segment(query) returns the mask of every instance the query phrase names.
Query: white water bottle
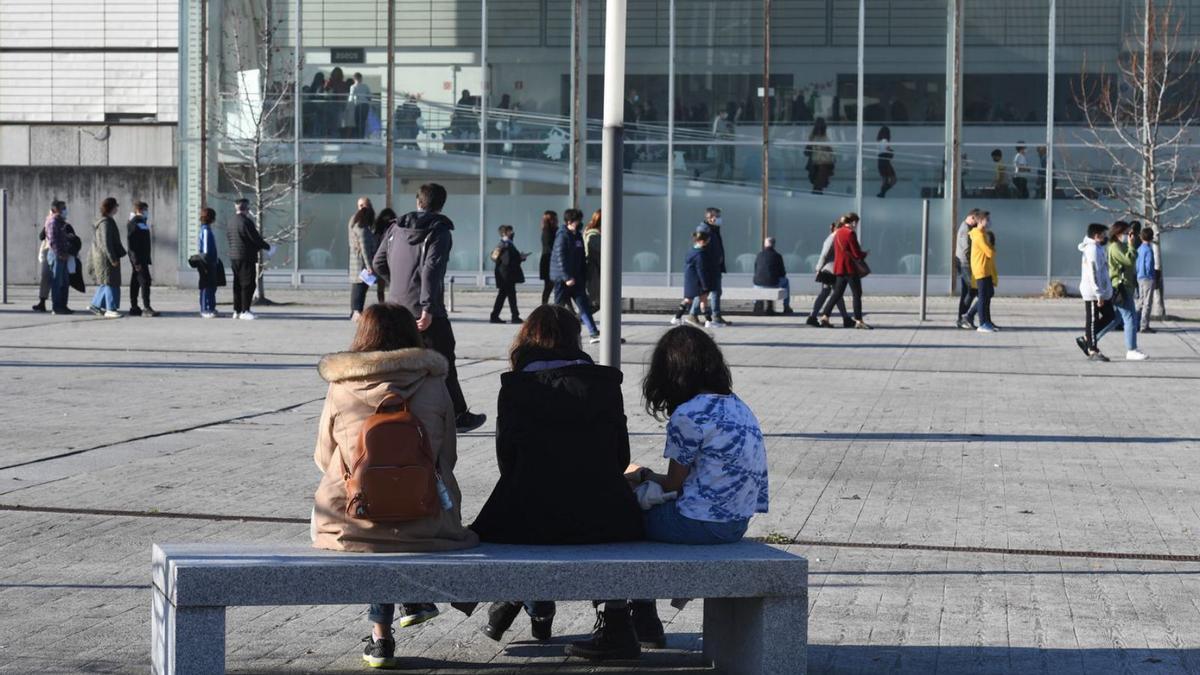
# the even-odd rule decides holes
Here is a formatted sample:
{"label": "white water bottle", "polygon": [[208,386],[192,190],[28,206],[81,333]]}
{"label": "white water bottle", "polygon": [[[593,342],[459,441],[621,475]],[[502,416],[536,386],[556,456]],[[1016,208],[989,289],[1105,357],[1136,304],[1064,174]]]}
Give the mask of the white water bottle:
{"label": "white water bottle", "polygon": [[444,510],[449,511],[453,509],[454,503],[448,489],[439,474],[437,477],[437,489],[441,504]]}

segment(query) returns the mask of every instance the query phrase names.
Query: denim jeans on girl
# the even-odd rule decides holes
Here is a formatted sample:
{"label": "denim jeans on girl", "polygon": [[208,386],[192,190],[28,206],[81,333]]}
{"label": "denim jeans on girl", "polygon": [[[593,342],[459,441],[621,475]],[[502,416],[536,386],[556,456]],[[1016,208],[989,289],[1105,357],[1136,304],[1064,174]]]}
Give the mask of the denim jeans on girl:
{"label": "denim jeans on girl", "polygon": [[[1135,301],[1131,293],[1119,290],[1114,294],[1113,303],[1113,308],[1116,312],[1118,318],[1096,334],[1097,341],[1111,330],[1123,326],[1125,344],[1127,351],[1137,350],[1137,336],[1139,321]],[[1121,297],[1118,302],[1117,297],[1118,293]]]}
{"label": "denim jeans on girl", "polygon": [[643,514],[647,540],[679,544],[702,545],[734,543],[741,540],[748,528],[749,519],[727,522],[710,522],[691,519],[679,513],[676,502],[670,501],[653,507]]}
{"label": "denim jeans on girl", "polygon": [[120,287],[103,284],[98,286],[95,294],[91,303],[93,307],[111,311],[115,311],[119,309],[120,294]]}

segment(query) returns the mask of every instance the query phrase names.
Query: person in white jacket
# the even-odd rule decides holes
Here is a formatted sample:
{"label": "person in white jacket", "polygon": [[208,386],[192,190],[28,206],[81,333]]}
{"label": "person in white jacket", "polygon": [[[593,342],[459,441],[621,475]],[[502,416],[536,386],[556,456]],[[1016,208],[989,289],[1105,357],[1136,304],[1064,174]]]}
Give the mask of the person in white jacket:
{"label": "person in white jacket", "polygon": [[1111,301],[1113,293],[1108,267],[1107,256],[1104,246],[1107,240],[1108,229],[1104,224],[1093,223],[1088,226],[1087,235],[1077,248],[1081,253],[1081,269],[1080,292],[1085,304],[1085,335],[1076,339],[1076,344],[1090,361],[1109,361],[1098,349],[1098,341],[1113,325],[1115,314]]}

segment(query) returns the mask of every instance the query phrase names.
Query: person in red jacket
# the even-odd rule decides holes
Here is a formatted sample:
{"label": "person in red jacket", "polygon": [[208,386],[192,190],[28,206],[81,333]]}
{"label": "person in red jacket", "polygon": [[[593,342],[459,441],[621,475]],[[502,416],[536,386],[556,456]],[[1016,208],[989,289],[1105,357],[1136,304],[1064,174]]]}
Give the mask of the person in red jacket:
{"label": "person in red jacket", "polygon": [[865,274],[865,259],[868,253],[860,248],[857,236],[857,229],[860,219],[858,214],[851,212],[842,216],[833,242],[834,256],[834,274],[836,278],[834,289],[821,312],[820,325],[829,328],[832,309],[842,300],[847,286],[851,289],[853,300],[853,318],[857,329],[872,329],[863,321],[862,308],[862,290],[861,279]]}

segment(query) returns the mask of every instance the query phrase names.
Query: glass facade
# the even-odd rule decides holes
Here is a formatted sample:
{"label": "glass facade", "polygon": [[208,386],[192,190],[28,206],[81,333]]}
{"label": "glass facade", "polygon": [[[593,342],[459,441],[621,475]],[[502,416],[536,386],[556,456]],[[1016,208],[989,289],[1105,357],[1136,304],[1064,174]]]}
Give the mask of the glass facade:
{"label": "glass facade", "polygon": [[[863,214],[862,238],[877,278],[897,291],[914,290],[920,268],[922,200],[930,200],[929,270],[949,281],[954,218],[972,207],[991,211],[1003,291],[1035,292],[1051,277],[1069,282],[1079,273],[1076,245],[1087,222],[1114,220],[1078,193],[1112,164],[1088,144],[1078,92],[1114,73],[1144,1],[1014,0],[797,0],[767,4],[759,0],[629,0],[627,25],[624,270],[628,283],[677,283],[691,232],[709,205],[722,208],[729,272],[746,285],[764,232],[774,236],[793,277],[809,276],[830,222],[848,210]],[[401,212],[412,208],[412,194],[421,182],[440,181],[451,193],[446,212],[457,225],[451,271],[482,282],[491,268],[486,256],[500,224],[512,224],[523,249],[536,251],[541,212],[577,206],[589,214],[599,206],[604,4],[601,0],[460,0],[432,3],[395,0],[391,106],[388,102],[388,0],[225,0],[202,18],[193,3],[183,3],[181,135],[182,220],[193,230],[197,206],[206,201],[224,215],[256,176],[274,192],[262,221],[284,245],[272,265],[299,283],[339,279],[348,261],[346,224],[360,195]],[[1193,233],[1180,233],[1162,247],[1174,275],[1200,278],[1200,260],[1183,254]],[[1200,26],[1184,19],[1180,31],[1190,41]],[[388,186],[387,152],[392,142],[392,184]],[[961,37],[957,87],[955,26]],[[196,244],[185,236],[181,258]]]}

